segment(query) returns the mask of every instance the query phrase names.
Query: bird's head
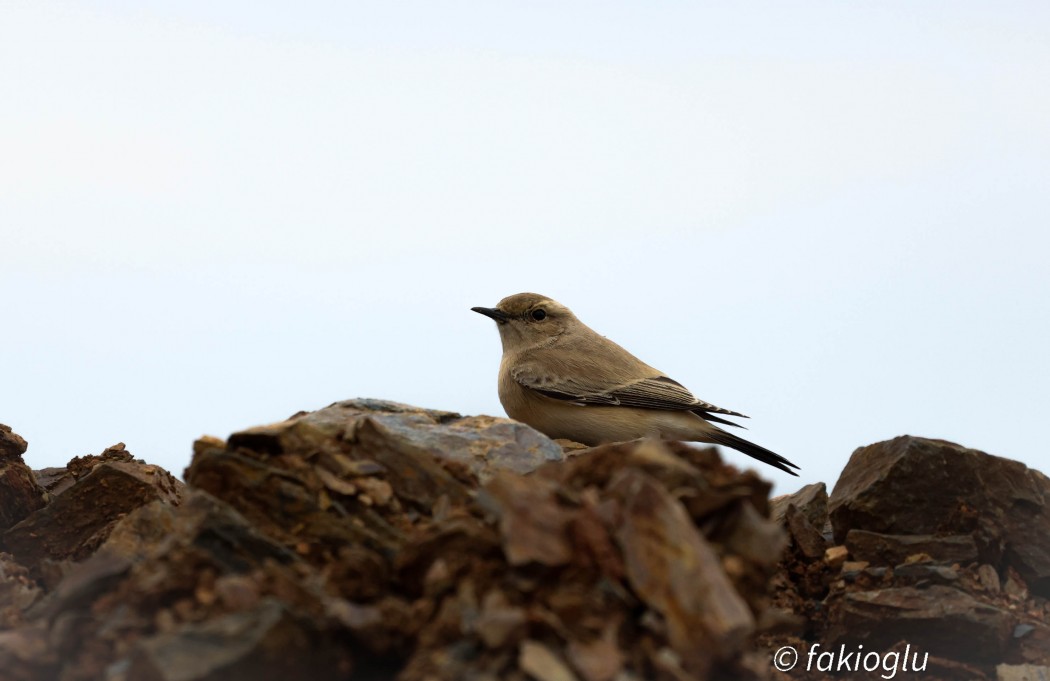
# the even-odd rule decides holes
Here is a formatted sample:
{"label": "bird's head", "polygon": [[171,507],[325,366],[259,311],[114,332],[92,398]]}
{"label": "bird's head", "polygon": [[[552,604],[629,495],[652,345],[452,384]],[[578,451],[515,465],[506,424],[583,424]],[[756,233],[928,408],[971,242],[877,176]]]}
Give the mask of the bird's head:
{"label": "bird's head", "polygon": [[512,352],[540,345],[544,345],[572,330],[579,322],[570,310],[556,301],[545,296],[533,293],[520,293],[502,299],[495,308],[475,307],[471,309],[496,321],[503,346],[504,352]]}

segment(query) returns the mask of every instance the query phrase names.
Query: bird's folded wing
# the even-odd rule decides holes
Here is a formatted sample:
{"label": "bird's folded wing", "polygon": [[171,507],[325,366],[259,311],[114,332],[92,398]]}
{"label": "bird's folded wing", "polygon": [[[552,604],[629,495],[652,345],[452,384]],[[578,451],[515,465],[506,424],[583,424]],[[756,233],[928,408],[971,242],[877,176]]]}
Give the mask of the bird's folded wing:
{"label": "bird's folded wing", "polygon": [[513,379],[524,387],[549,397],[581,405],[607,405],[679,411],[699,411],[746,417],[740,413],[721,408],[696,398],[685,388],[671,379],[663,376],[641,379],[614,386],[598,386],[576,379],[559,378],[547,373],[537,371],[535,365],[525,365],[512,371]]}

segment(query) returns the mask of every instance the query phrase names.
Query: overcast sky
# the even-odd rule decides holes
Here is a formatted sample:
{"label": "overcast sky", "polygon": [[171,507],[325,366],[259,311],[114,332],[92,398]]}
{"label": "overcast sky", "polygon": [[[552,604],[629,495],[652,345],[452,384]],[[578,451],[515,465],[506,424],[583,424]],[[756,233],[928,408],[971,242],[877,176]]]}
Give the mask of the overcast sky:
{"label": "overcast sky", "polygon": [[495,389],[500,347],[494,323],[468,310],[520,291],[542,292],[568,305],[585,322],[713,403],[751,415],[749,437],[801,465],[801,481],[762,467],[781,493],[818,479],[832,484],[856,447],[906,433],[948,439],[1049,470],[1046,428],[1050,398],[1050,4],[1043,2],[297,2],[34,2],[0,2],[0,292],[0,420],[30,441],[26,462],[38,469],[124,441],[134,454],[182,475],[198,435],[220,435],[364,395],[470,414],[503,414]]}

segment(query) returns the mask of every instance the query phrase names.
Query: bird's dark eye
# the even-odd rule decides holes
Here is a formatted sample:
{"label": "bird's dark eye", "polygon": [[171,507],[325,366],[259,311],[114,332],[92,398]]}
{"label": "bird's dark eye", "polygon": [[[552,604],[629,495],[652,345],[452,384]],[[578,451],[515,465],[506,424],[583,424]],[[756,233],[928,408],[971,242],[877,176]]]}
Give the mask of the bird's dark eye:
{"label": "bird's dark eye", "polygon": [[541,321],[545,319],[547,315],[544,309],[535,309],[531,314],[532,319],[537,321]]}

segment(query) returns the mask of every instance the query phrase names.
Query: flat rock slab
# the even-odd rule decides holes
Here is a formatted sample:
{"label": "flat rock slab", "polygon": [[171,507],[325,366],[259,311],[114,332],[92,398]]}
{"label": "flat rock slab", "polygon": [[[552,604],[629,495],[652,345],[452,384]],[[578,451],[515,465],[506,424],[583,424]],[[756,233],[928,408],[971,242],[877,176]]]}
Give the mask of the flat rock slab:
{"label": "flat rock slab", "polygon": [[1019,462],[968,449],[946,441],[905,436],[856,449],[839,479],[829,500],[829,511],[836,541],[842,542],[850,530],[858,529],[893,535],[972,535],[982,561],[997,566],[1010,565],[1020,573],[1034,593],[1050,597],[1050,487],[1050,479]]}
{"label": "flat rock slab", "polygon": [[927,588],[901,587],[847,593],[833,605],[829,618],[832,623],[828,638],[835,644],[863,644],[866,649],[885,649],[899,641],[906,641],[915,649],[948,659],[980,663],[992,663],[1001,660],[1013,633],[1017,618],[1009,612],[980,601],[958,589],[947,586],[934,585]]}
{"label": "flat rock slab", "polygon": [[950,565],[956,563],[965,564],[978,560],[978,550],[974,539],[970,534],[938,537],[930,535],[892,535],[853,529],[846,534],[845,545],[854,560],[865,561],[875,565],[894,566],[903,563],[911,556],[922,554],[929,556],[935,563]]}
{"label": "flat rock slab", "polygon": [[335,403],[324,409],[295,416],[287,421],[234,433],[228,440],[231,447],[242,445],[274,452],[301,450],[303,444],[339,441],[354,443],[357,429],[367,422],[393,450],[409,453],[424,453],[438,460],[445,460],[463,465],[484,484],[500,469],[526,474],[547,462],[564,460],[561,446],[530,427],[509,419],[486,416],[464,416],[451,412],[424,409],[389,401],[369,399],[355,399]]}

